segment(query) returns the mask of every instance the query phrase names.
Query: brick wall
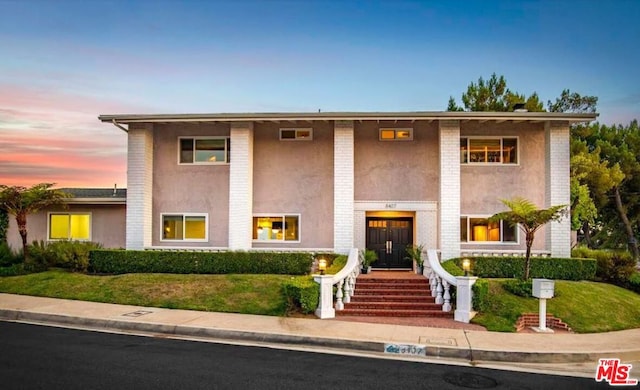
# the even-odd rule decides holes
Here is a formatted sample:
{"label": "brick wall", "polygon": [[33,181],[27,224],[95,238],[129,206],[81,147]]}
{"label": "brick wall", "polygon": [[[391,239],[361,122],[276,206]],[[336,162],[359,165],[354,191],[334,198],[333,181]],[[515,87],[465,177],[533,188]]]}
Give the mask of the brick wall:
{"label": "brick wall", "polygon": [[151,245],[152,233],[152,206],[153,174],[153,128],[151,124],[135,127],[130,127],[128,134],[127,173],[127,197],[126,220],[126,249],[141,249]]}
{"label": "brick wall", "polygon": [[460,128],[459,121],[440,121],[439,125],[440,145],[440,246],[442,260],[459,257],[460,251]]}
{"label": "brick wall", "polygon": [[232,123],[230,131],[231,145],[229,191],[229,248],[233,250],[247,250],[252,248],[252,221],[253,199],[253,123]]}
{"label": "brick wall", "polygon": [[[545,177],[546,181],[545,194],[545,207],[570,204],[570,135],[568,122],[550,122],[545,125],[546,167]],[[569,217],[565,217],[559,222],[551,222],[545,230],[547,248],[551,253],[552,257],[570,257],[571,247],[571,225]]]}
{"label": "brick wall", "polygon": [[347,254],[354,244],[354,128],[353,121],[336,121],[334,132],[334,248],[336,252]]}

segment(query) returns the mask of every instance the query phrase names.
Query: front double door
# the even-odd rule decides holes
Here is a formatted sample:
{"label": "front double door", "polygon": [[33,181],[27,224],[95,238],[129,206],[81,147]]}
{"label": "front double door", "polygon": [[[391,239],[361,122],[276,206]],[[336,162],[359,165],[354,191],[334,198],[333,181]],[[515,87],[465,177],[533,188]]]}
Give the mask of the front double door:
{"label": "front double door", "polygon": [[407,259],[406,247],[413,245],[413,218],[409,217],[390,218],[372,217],[367,217],[366,222],[367,229],[366,238],[366,248],[376,252],[379,260],[371,265],[375,268],[412,268],[412,261]]}

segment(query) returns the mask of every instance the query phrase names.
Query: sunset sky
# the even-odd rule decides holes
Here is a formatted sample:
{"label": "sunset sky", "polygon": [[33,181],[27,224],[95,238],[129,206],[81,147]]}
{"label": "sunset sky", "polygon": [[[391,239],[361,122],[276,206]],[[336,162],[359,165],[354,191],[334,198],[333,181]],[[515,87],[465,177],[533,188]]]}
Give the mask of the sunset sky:
{"label": "sunset sky", "polygon": [[527,94],[537,92],[543,101],[554,100],[565,89],[599,97],[599,122],[625,124],[640,116],[640,0],[598,1],[284,1],[90,1],[0,0],[0,185],[30,185],[41,182],[56,182],[58,187],[126,187],[126,134],[112,125],[98,122],[99,114],[309,111],[443,111],[450,95],[458,100],[470,82],[495,73],[505,76],[510,89]]}

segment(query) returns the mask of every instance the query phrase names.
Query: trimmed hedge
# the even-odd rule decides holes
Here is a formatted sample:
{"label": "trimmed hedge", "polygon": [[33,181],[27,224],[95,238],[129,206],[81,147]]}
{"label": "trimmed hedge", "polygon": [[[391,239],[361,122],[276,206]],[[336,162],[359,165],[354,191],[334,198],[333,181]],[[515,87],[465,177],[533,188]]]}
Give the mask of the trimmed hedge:
{"label": "trimmed hedge", "polygon": [[135,273],[217,274],[279,274],[302,275],[309,274],[313,260],[312,253],[292,252],[254,252],[238,251],[216,252],[162,251],[108,250],[95,250],[90,252],[89,271],[96,273],[114,274]]}
{"label": "trimmed hedge", "polygon": [[486,311],[488,307],[489,303],[489,284],[488,280],[484,279],[478,279],[472,287],[472,306],[475,311]]}
{"label": "trimmed hedge", "polygon": [[[544,278],[564,280],[594,280],[597,266],[595,259],[570,258],[543,258],[537,257],[531,259],[530,278]],[[471,261],[471,271],[473,275],[485,278],[519,278],[523,277],[525,257],[499,257],[488,257],[468,257]],[[462,258],[454,259],[457,266],[461,267]]]}
{"label": "trimmed hedge", "polygon": [[318,306],[320,290],[319,285],[310,277],[297,277],[285,282],[283,285],[283,293],[287,299],[288,311],[294,311],[298,310],[305,314],[309,314],[314,312]]}

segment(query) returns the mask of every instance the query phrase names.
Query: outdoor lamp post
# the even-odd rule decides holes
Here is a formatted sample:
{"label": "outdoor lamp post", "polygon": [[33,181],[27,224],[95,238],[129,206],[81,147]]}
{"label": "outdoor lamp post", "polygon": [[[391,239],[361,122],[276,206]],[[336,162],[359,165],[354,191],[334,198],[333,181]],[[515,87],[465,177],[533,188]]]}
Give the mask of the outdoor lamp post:
{"label": "outdoor lamp post", "polygon": [[320,274],[320,275],[324,275],[326,270],[327,265],[327,261],[324,259],[319,259],[318,263],[318,267]]}
{"label": "outdoor lamp post", "polygon": [[464,276],[468,276],[469,275],[470,265],[470,259],[466,258],[462,260],[462,267],[464,271]]}

